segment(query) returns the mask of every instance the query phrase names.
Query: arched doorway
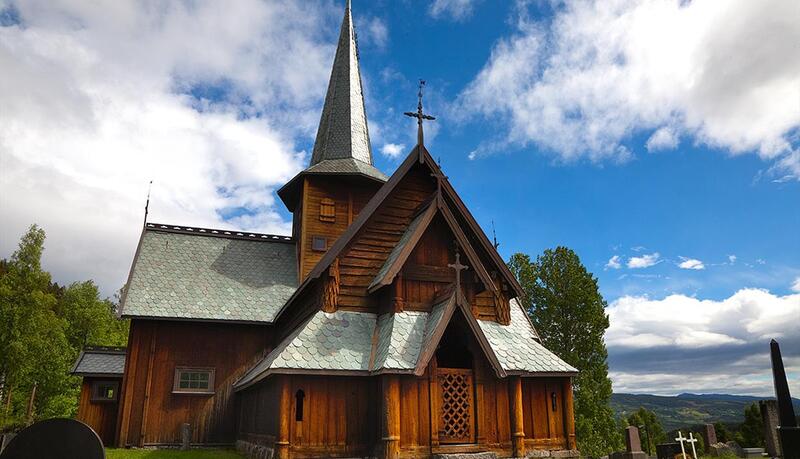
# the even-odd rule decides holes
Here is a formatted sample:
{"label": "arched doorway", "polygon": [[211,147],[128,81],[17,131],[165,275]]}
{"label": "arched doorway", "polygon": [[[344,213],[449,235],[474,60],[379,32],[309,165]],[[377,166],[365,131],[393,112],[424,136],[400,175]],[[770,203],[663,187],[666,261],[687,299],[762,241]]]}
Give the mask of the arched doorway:
{"label": "arched doorway", "polygon": [[470,347],[470,339],[469,332],[463,318],[459,314],[455,314],[442,337],[436,351],[437,377],[439,392],[439,442],[443,444],[462,444],[475,442],[475,422],[476,416],[474,398],[473,356]]}

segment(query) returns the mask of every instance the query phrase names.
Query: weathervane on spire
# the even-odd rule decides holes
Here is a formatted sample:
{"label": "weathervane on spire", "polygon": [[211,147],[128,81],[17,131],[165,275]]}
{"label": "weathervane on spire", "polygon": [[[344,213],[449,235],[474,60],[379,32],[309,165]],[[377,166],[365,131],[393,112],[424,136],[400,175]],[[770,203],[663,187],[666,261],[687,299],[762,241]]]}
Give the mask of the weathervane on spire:
{"label": "weathervane on spire", "polygon": [[417,112],[405,112],[404,114],[410,117],[417,118],[418,130],[418,145],[422,146],[424,142],[423,131],[423,120],[434,120],[437,118],[423,113],[423,106],[422,102],[423,94],[423,89],[425,85],[425,80],[419,79],[418,103]]}

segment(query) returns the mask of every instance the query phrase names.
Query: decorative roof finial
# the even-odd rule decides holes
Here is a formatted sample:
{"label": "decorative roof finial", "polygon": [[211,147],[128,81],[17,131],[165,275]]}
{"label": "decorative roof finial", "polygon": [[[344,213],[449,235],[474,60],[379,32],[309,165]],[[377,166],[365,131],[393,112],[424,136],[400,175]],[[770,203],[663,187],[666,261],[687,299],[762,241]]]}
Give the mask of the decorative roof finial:
{"label": "decorative roof finial", "polygon": [[152,185],[153,181],[151,179],[149,182],[147,195],[145,208],[144,209],[144,220],[143,225],[145,228],[147,224],[147,220],[149,209],[149,205],[151,190]]}
{"label": "decorative roof finial", "polygon": [[418,103],[417,112],[405,112],[404,114],[410,117],[417,118],[418,128],[418,146],[424,146],[423,124],[423,120],[434,120],[437,118],[423,113],[423,106],[422,102],[423,94],[423,89],[426,83],[425,80],[419,79]]}

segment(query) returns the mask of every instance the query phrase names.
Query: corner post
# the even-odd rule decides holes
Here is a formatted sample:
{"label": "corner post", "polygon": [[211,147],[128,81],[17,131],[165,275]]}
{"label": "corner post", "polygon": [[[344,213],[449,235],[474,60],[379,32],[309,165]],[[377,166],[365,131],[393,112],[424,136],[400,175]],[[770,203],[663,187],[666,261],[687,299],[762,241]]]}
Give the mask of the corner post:
{"label": "corner post", "polygon": [[381,428],[382,432],[383,454],[383,459],[395,459],[399,457],[400,427],[400,396],[399,377],[396,375],[384,375],[381,380],[382,392]]}
{"label": "corner post", "polygon": [[577,449],[575,429],[574,406],[574,397],[572,383],[572,377],[566,379],[564,390],[564,402],[565,422],[567,442],[567,449],[573,450]]}
{"label": "corner post", "polygon": [[511,400],[511,412],[513,457],[525,457],[525,437],[523,419],[523,402],[521,378],[518,376],[513,376],[510,378]]}
{"label": "corner post", "polygon": [[291,408],[291,391],[290,376],[286,375],[279,375],[280,381],[280,397],[279,414],[278,437],[275,446],[275,457],[278,459],[289,459]]}

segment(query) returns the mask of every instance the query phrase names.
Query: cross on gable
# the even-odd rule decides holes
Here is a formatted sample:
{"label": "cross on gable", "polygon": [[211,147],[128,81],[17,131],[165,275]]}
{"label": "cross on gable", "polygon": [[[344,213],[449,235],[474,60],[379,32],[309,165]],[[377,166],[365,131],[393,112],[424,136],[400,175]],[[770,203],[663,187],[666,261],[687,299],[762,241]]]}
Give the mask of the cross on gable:
{"label": "cross on gable", "polygon": [[447,266],[455,270],[456,278],[456,287],[457,291],[460,291],[461,285],[461,271],[469,268],[468,266],[461,264],[460,259],[460,253],[456,245],[455,259],[455,263],[449,264]]}
{"label": "cross on gable", "polygon": [[417,119],[418,129],[418,144],[421,148],[424,142],[423,129],[423,120],[434,120],[437,118],[423,113],[423,106],[422,102],[423,94],[423,88],[425,85],[425,80],[420,79],[419,82],[418,99],[418,103],[417,112],[405,112],[404,115],[415,118]]}

